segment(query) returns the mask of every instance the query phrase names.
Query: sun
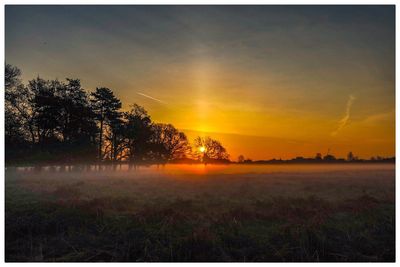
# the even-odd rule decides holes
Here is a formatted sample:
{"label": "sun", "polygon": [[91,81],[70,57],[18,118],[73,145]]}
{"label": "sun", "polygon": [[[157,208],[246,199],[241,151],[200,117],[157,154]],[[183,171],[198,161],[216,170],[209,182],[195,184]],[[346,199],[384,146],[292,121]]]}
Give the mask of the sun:
{"label": "sun", "polygon": [[203,146],[199,147],[199,151],[202,153],[204,153],[206,149],[204,148],[206,147]]}

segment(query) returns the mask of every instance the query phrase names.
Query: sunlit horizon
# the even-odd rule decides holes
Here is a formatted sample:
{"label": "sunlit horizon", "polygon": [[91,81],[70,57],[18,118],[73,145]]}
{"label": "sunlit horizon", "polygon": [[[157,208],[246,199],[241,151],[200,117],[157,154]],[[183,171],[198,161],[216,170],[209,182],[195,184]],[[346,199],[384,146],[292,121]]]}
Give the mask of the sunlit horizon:
{"label": "sunlit horizon", "polygon": [[171,123],[186,134],[191,143],[196,136],[209,136],[220,141],[226,148],[231,160],[236,161],[239,155],[255,160],[288,159],[299,156],[314,157],[317,153],[334,155],[342,159],[351,151],[360,158],[368,159],[375,156],[390,157],[395,156],[394,41],[394,8],[389,6],[338,6],[334,8],[319,6],[304,8],[287,6],[239,7],[131,6],[127,7],[75,6],[54,7],[46,6],[8,6],[6,8],[6,62],[21,68],[24,83],[38,76],[47,79],[79,78],[87,91],[94,91],[96,87],[109,87],[122,102],[122,110],[128,110],[130,104],[137,103],[146,109],[154,122]]}

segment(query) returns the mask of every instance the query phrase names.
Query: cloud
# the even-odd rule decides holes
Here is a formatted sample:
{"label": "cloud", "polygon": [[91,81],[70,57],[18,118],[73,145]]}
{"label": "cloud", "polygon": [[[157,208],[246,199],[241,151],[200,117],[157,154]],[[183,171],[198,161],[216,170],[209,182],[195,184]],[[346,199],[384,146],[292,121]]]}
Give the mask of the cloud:
{"label": "cloud", "polygon": [[165,104],[167,103],[161,100],[145,94],[140,92],[137,92],[137,94],[147,98],[158,102],[164,104]]}
{"label": "cloud", "polygon": [[350,118],[351,110],[351,108],[355,99],[356,98],[352,95],[350,95],[347,101],[345,114],[344,117],[340,120],[339,120],[337,129],[331,133],[331,136],[335,136],[347,125]]}
{"label": "cloud", "polygon": [[389,120],[394,120],[395,116],[395,109],[391,110],[390,111],[381,113],[373,114],[365,118],[367,119],[363,120],[364,123],[371,123],[371,124]]}

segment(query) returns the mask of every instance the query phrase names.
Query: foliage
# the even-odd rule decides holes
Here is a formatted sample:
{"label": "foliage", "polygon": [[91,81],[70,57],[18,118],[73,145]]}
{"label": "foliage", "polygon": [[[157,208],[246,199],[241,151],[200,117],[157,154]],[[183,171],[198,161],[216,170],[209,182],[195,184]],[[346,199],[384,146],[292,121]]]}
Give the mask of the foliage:
{"label": "foliage", "polygon": [[109,140],[111,144],[111,159],[116,159],[116,151],[117,149],[116,140],[119,129],[120,120],[121,114],[119,111],[122,105],[119,99],[115,97],[113,92],[108,88],[103,87],[97,88],[95,92],[91,93],[91,106],[94,113],[99,126],[98,154],[98,159],[101,160],[103,159],[103,137],[106,126],[109,130]]}
{"label": "foliage", "polygon": [[187,139],[186,135],[178,130],[171,124],[165,124],[159,123],[152,125],[152,135],[151,142],[154,146],[154,150],[157,158],[159,158],[165,161],[168,161],[176,159],[181,159],[186,157],[191,153],[191,148]]}
{"label": "foliage", "polygon": [[[197,137],[194,141],[194,146],[195,150],[194,153],[196,158],[200,159],[205,162],[214,161],[220,161],[227,160],[229,159],[229,155],[226,150],[219,141],[213,139],[208,136],[204,137]],[[203,150],[205,151],[200,151]]]}
{"label": "foliage", "polygon": [[[121,112],[122,104],[110,88],[100,87],[88,95],[81,85],[80,80],[67,78],[65,82],[56,80],[45,80],[39,77],[30,80],[26,86],[21,83],[21,70],[6,63],[5,82],[6,86],[5,103],[5,122],[6,156],[7,163],[13,163],[27,161],[41,162],[45,161],[60,162],[91,162],[95,160],[120,161],[126,160],[130,162],[140,163],[153,162],[167,162],[190,157],[191,148],[185,134],[179,131],[172,124],[161,124],[153,123],[146,110],[141,106],[133,104],[130,110],[125,112]],[[218,141],[206,139],[209,144],[210,158],[227,159],[226,151]]]}

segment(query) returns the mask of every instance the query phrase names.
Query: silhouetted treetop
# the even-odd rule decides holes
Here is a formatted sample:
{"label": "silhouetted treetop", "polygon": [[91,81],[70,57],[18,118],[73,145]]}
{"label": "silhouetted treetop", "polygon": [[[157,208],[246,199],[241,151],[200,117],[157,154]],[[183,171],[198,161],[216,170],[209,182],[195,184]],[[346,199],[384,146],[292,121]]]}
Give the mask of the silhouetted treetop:
{"label": "silhouetted treetop", "polygon": [[195,157],[205,162],[212,160],[227,160],[229,159],[229,155],[226,150],[219,141],[215,140],[208,136],[204,137],[197,137],[194,141],[194,149],[195,147],[194,153]]}
{"label": "silhouetted treetop", "polygon": [[21,74],[21,70],[16,67],[9,64],[6,64],[5,67],[5,85],[6,89],[10,89],[10,88],[19,86],[21,84],[21,80],[20,78]]}
{"label": "silhouetted treetop", "polygon": [[172,124],[167,124],[159,123],[157,124],[153,124],[152,129],[152,134],[151,141],[154,146],[154,149],[158,156],[160,158],[167,161],[185,158],[190,154],[191,148],[187,139],[186,135],[182,132],[178,131]]}
{"label": "silhouetted treetop", "polygon": [[103,146],[104,138],[103,138],[106,127],[110,127],[112,132],[117,127],[116,125],[123,114],[119,111],[122,105],[119,99],[115,97],[114,93],[108,88],[100,87],[90,94],[90,100],[92,109],[98,124],[99,130],[98,153],[98,159],[101,160],[103,159]]}

